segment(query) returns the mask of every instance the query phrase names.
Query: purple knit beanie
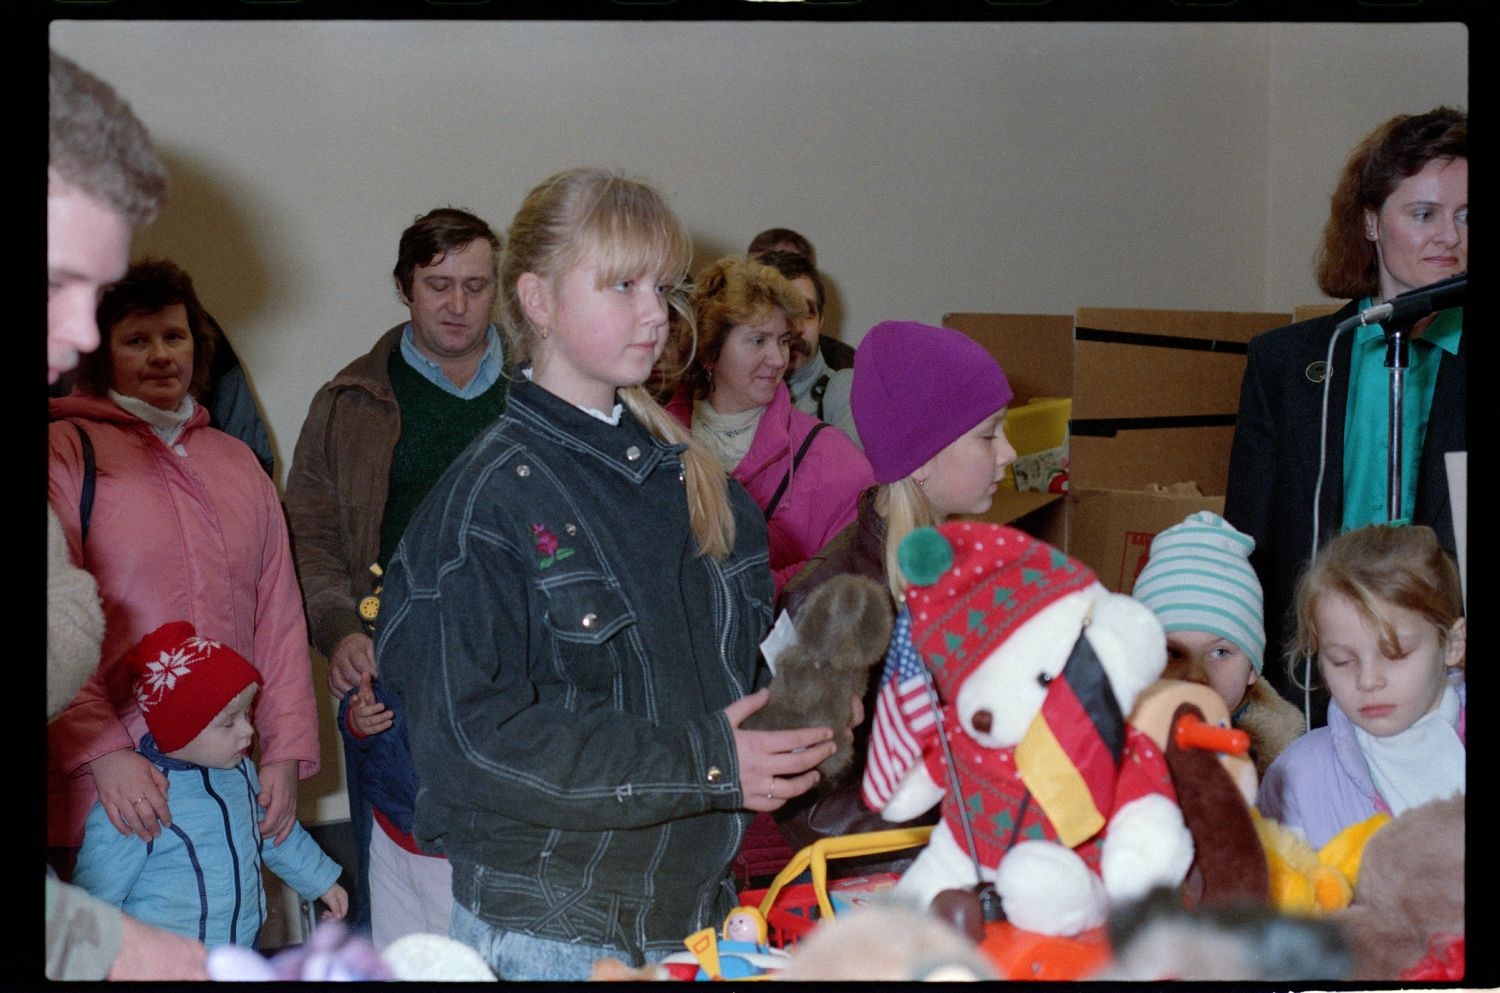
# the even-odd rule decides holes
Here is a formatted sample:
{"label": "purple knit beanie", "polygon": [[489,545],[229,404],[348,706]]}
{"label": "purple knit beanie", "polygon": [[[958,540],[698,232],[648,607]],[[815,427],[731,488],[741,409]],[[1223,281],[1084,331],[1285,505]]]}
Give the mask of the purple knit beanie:
{"label": "purple knit beanie", "polygon": [[959,331],[907,321],[885,321],[874,326],[859,343],[855,357],[850,399],[855,426],[878,482],[890,484],[906,477],[970,429],[1011,401],[1013,393],[1000,365],[988,351]]}

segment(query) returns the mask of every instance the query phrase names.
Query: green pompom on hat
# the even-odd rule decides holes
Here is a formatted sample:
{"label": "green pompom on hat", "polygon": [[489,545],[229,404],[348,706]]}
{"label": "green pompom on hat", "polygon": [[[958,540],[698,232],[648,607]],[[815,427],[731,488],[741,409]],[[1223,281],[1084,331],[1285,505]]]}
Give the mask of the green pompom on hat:
{"label": "green pompom on hat", "polygon": [[916,529],[903,540],[898,549],[898,564],[907,582],[914,586],[930,586],[946,571],[952,567],[954,559],[953,547],[937,529],[929,526]]}

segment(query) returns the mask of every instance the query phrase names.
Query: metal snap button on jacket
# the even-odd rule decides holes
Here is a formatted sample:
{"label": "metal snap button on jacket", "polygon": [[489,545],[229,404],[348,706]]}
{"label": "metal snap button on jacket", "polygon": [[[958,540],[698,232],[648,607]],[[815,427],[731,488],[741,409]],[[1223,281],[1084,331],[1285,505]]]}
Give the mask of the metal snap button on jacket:
{"label": "metal snap button on jacket", "polygon": [[625,456],[628,462],[633,462],[638,461],[641,457],[641,452],[638,446],[632,445],[626,449]]}

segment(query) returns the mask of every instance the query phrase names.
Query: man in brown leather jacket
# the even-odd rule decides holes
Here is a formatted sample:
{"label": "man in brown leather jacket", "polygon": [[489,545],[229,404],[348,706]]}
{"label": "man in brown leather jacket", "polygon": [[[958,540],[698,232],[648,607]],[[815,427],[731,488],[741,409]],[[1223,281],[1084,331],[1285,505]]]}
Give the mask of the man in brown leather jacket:
{"label": "man in brown leather jacket", "polygon": [[[329,660],[329,691],[341,699],[367,675],[377,676],[372,637],[378,606],[379,575],[417,506],[448,464],[504,407],[506,383],[502,345],[493,323],[500,238],[485,221],[466,211],[444,206],[422,216],[403,232],[393,275],[398,296],[409,310],[410,320],[385,332],[367,354],[351,362],[315,394],[298,440],[287,482],[285,502],[312,645]],[[369,921],[368,854],[371,835],[371,811],[361,794],[358,752],[345,750],[351,817],[359,863],[352,920],[358,926]]]}

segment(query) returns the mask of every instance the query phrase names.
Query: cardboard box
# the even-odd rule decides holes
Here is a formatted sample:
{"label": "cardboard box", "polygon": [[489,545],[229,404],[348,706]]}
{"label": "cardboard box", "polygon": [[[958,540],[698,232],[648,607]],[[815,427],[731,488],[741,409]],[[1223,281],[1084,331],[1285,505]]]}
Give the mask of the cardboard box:
{"label": "cardboard box", "polygon": [[1070,481],[1067,496],[1002,490],[984,519],[1014,525],[1059,547],[1094,568],[1108,589],[1129,593],[1155,534],[1200,509],[1222,512],[1230,446],[1248,340],[1259,332],[1289,323],[1289,313],[1080,308],[1074,315],[946,314],[944,324],[970,335],[1000,359],[1020,404],[1038,397],[1072,397],[1068,442]]}
{"label": "cardboard box", "polygon": [[1301,322],[1334,313],[1342,307],[1343,303],[1318,303],[1297,305],[1293,311],[1293,322]]}
{"label": "cardboard box", "polygon": [[1069,553],[1092,567],[1108,589],[1130,593],[1148,557],[1151,541],[1156,534],[1200,510],[1223,511],[1224,496],[1205,496],[1193,482],[1186,482],[1164,487],[1154,485],[1141,490],[1083,489],[1072,500],[1068,529]]}

